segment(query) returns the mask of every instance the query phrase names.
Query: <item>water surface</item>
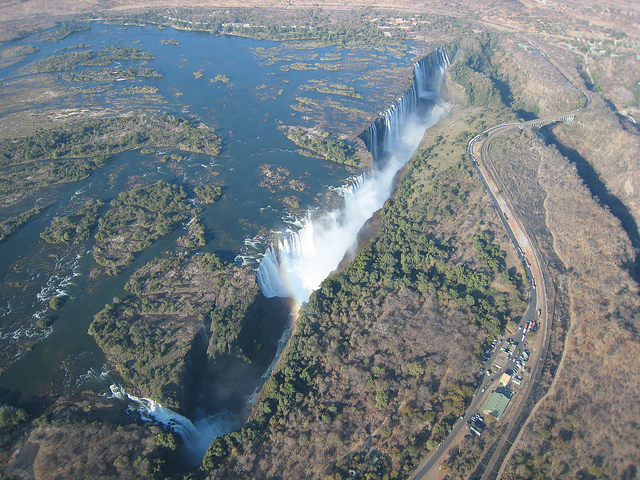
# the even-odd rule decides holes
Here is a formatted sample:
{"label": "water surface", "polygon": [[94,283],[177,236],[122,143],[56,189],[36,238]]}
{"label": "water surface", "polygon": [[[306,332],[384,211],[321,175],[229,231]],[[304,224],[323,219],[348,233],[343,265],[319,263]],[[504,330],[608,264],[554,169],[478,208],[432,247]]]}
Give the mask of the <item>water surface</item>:
{"label": "water surface", "polygon": [[[223,198],[199,215],[207,230],[208,245],[201,250],[216,252],[228,260],[255,266],[277,233],[312,209],[325,209],[330,202],[331,190],[348,182],[358,171],[301,156],[280,129],[284,126],[319,127],[336,135],[348,131],[356,136],[376,113],[387,107],[381,98],[388,98],[389,83],[371,80],[384,78],[384,71],[412,65],[409,56],[338,48],[289,48],[280,43],[154,28],[90,24],[90,29],[54,43],[39,43],[37,34],[15,43],[36,45],[41,49],[20,63],[0,70],[0,95],[6,103],[10,84],[34,77],[24,69],[31,62],[56,54],[86,49],[101,50],[114,45],[137,47],[154,55],[153,61],[121,61],[123,68],[141,66],[158,70],[164,77],[110,82],[67,82],[60,73],[37,76],[57,88],[74,89],[70,95],[33,100],[24,107],[52,113],[80,108],[98,113],[147,112],[163,112],[179,115],[212,127],[223,140],[223,152],[218,158],[182,153],[184,159],[163,163],[158,160],[162,151],[144,155],[135,150],[123,153],[83,181],[49,187],[26,199],[14,209],[19,212],[32,207],[37,198],[48,206],[45,211],[0,245],[0,343],[7,359],[14,363],[0,375],[0,400],[23,405],[44,395],[75,396],[86,390],[104,393],[116,378],[107,369],[103,355],[86,331],[94,315],[116,296],[124,296],[123,287],[133,270],[153,258],[176,249],[175,239],[185,232],[181,228],[163,238],[137,257],[136,262],[115,278],[99,274],[90,252],[94,239],[67,247],[48,245],[38,237],[55,216],[72,213],[89,198],[100,198],[107,203],[123,190],[162,179],[181,185],[193,196],[194,187],[210,184],[223,185]],[[303,182],[304,191],[285,185],[262,186],[265,165],[285,167],[288,180]],[[53,312],[46,310],[50,297],[64,294],[69,296],[49,329],[38,328],[38,319]],[[362,98],[317,92],[313,86],[350,85]],[[156,87],[160,96],[150,100],[126,94],[124,89],[135,85]],[[292,110],[302,96],[315,103],[310,113]],[[341,65],[339,70],[291,68],[296,64],[314,68],[315,63]],[[301,206],[297,211],[289,209],[284,197],[295,197]],[[229,83],[211,81],[218,75],[227,75]],[[181,45],[163,44],[161,40],[176,39]],[[91,45],[74,50],[63,49],[83,44]]]}

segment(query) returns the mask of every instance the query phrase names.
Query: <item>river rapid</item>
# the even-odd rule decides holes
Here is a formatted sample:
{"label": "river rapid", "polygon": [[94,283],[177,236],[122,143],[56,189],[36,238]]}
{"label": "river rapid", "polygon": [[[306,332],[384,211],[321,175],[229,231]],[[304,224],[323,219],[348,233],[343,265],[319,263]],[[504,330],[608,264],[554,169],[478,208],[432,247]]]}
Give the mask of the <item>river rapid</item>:
{"label": "river rapid", "polygon": [[[36,201],[48,207],[0,245],[0,337],[6,368],[0,375],[0,400],[36,411],[56,395],[76,399],[85,391],[111,396],[110,387],[121,380],[107,368],[104,356],[87,331],[94,315],[115,297],[125,295],[123,287],[134,269],[167,251],[178,251],[175,241],[185,230],[181,228],[156,241],[117,277],[98,274],[91,252],[93,239],[68,246],[47,245],[39,236],[55,216],[70,214],[88,199],[100,199],[107,203],[132,185],[150,184],[162,179],[181,185],[192,197],[195,187],[214,184],[223,186],[223,199],[205,208],[199,219],[206,225],[208,244],[200,250],[215,252],[227,260],[255,268],[283,232],[308,228],[312,219],[334,210],[341,197],[349,198],[370,178],[385,176],[384,195],[370,206],[374,212],[389,194],[393,175],[411,153],[391,169],[375,169],[365,172],[302,156],[285,136],[282,126],[319,127],[335,136],[349,132],[354,139],[380,111],[389,113],[389,92],[400,87],[387,72],[403,70],[411,76],[415,50],[381,52],[372,50],[336,48],[291,48],[280,43],[163,29],[90,23],[89,29],[53,43],[40,43],[37,35],[27,36],[11,46],[37,45],[40,49],[17,64],[0,69],[0,93],[10,91],[9,85],[31,80],[54,85],[55,91],[70,93],[22,105],[50,115],[79,108],[100,114],[106,111],[166,112],[211,126],[224,143],[220,157],[155,150],[152,154],[133,150],[121,154],[83,180],[40,190],[1,214],[3,219],[32,207]],[[152,60],[124,61],[118,66],[154,68],[162,77],[106,82],[71,82],[60,73],[33,75],[27,69],[32,62],[68,51],[103,50],[113,46],[131,46],[154,55]],[[318,86],[331,87],[337,85],[352,87],[358,96],[321,92]],[[287,183],[269,183],[264,174],[282,167]],[[48,311],[48,301],[58,295],[67,299],[57,312]],[[154,95],[131,96],[131,87],[149,87]],[[161,163],[160,154],[180,153],[182,158]],[[52,313],[55,322],[43,329],[38,321]],[[346,247],[353,243],[359,226],[352,225],[353,234]],[[311,291],[306,289],[300,300],[305,300]]]}
{"label": "river rapid", "polygon": [[[324,129],[335,134],[347,124],[355,134],[365,128],[364,122],[385,106],[380,101],[389,85],[371,79],[395,68],[409,68],[411,54],[334,48],[289,48],[280,43],[163,29],[90,23],[87,31],[77,32],[55,43],[40,42],[38,34],[26,37],[9,46],[35,45],[39,50],[22,61],[0,70],[0,84],[5,97],[20,82],[40,83],[63,95],[51,95],[48,101],[29,99],[11,109],[23,108],[50,115],[82,108],[97,113],[110,112],[124,105],[123,111],[164,112],[203,122],[214,129],[224,142],[221,156],[182,154],[185,159],[163,163],[158,160],[161,151],[151,155],[135,151],[125,152],[82,181],[54,186],[39,191],[3,214],[3,219],[32,207],[37,200],[49,207],[0,245],[0,337],[7,367],[0,377],[1,400],[20,405],[44,395],[73,395],[84,388],[103,390],[108,386],[102,354],[86,331],[94,315],[115,296],[121,296],[128,276],[138,267],[168,249],[175,249],[175,239],[184,232],[175,230],[140,255],[135,263],[117,277],[95,276],[91,251],[93,240],[67,247],[46,244],[38,237],[55,216],[71,213],[89,198],[98,198],[108,202],[131,185],[150,184],[163,179],[182,185],[192,195],[196,186],[215,184],[223,186],[223,199],[200,214],[208,232],[208,244],[202,251],[214,251],[227,260],[256,266],[277,232],[327,204],[332,190],[347,184],[358,171],[301,156],[279,128],[283,125],[311,127],[321,123]],[[154,60],[121,62],[112,67],[143,67],[156,69],[163,77],[110,82],[68,82],[60,72],[37,75],[29,74],[29,66],[41,59],[74,51],[103,50],[113,46],[130,46],[154,55]],[[264,186],[264,164],[286,168],[288,180],[298,180],[304,189]],[[38,328],[38,319],[46,315],[50,297],[68,295],[51,328]],[[333,84],[352,86],[361,98],[319,93],[313,86]],[[158,92],[154,100],[125,93],[132,87],[151,87]],[[304,96],[319,105],[302,114],[292,108]],[[292,211],[282,199],[295,196],[301,207]],[[360,117],[344,114],[344,108],[359,109]],[[314,67],[319,64],[339,66],[335,71]],[[340,103],[342,110],[326,107],[328,101]],[[219,74],[228,77],[229,82],[214,81]],[[291,69],[293,62],[310,69]]]}

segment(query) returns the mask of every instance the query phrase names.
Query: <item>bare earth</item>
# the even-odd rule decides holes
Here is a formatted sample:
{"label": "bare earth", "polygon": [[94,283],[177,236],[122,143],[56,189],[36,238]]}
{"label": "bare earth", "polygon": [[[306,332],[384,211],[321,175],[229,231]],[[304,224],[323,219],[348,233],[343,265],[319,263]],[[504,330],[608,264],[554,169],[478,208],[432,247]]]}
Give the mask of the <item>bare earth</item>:
{"label": "bare earth", "polygon": [[[511,92],[525,110],[541,116],[571,110],[583,99],[570,83],[575,82],[586,90],[591,82],[598,88],[590,92],[590,105],[571,128],[563,125],[549,129],[557,143],[566,146],[566,153],[583,160],[602,182],[604,193],[588,189],[574,163],[530,132],[509,135],[496,145],[496,165],[516,205],[536,228],[534,234],[544,258],[553,269],[553,281],[563,306],[551,323],[549,365],[542,383],[549,389],[522,430],[501,471],[506,478],[639,478],[640,448],[637,357],[640,352],[638,287],[633,269],[640,242],[638,236],[640,193],[640,133],[632,118],[640,119],[639,94],[640,62],[635,58],[640,40],[640,3],[636,0],[610,0],[605,3],[583,0],[509,2],[500,0],[418,2],[402,0],[340,2],[322,1],[148,1],[97,1],[9,0],[0,2],[0,43],[19,37],[21,32],[44,29],[65,21],[109,16],[150,9],[251,7],[289,9],[318,8],[335,11],[368,7],[411,13],[440,13],[470,20],[478,29],[505,32],[501,51],[491,60],[512,88]],[[616,196],[636,225],[635,231],[619,220],[620,214],[599,200],[605,192]],[[47,425],[33,435],[40,441],[55,430]],[[39,457],[54,463],[54,448]],[[612,41],[605,29],[618,32],[621,42]],[[29,469],[27,461],[15,463],[14,468]],[[609,46],[613,42],[617,53],[603,53]],[[554,63],[571,77],[568,83]],[[99,435],[88,426],[84,435]],[[404,297],[396,302],[410,304]],[[537,55],[538,47],[546,56]]]}

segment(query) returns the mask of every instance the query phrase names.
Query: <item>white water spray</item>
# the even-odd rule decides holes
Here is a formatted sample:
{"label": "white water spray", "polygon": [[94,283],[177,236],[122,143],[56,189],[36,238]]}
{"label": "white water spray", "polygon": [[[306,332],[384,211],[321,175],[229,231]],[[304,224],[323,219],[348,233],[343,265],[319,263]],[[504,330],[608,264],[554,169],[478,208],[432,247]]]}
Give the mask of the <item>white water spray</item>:
{"label": "white water spray", "polygon": [[308,300],[311,294],[338,265],[356,242],[358,233],[364,224],[384,203],[391,193],[395,174],[411,157],[417,148],[427,128],[435,124],[446,110],[441,106],[435,105],[433,99],[438,97],[443,73],[449,63],[445,50],[440,49],[414,65],[415,74],[413,86],[392,106],[387,110],[383,118],[373,123],[364,134],[363,139],[372,153],[376,165],[370,173],[358,177],[346,191],[342,207],[313,218],[307,217],[298,231],[285,231],[277,243],[270,246],[262,260],[257,273],[258,282],[265,297],[291,297],[299,304]]}
{"label": "white water spray", "polygon": [[126,393],[123,388],[117,385],[111,385],[110,389],[114,397],[130,402],[130,408],[138,412],[144,421],[156,422],[161,424],[180,435],[189,454],[189,462],[194,465],[200,464],[213,439],[234,431],[241,427],[239,417],[225,410],[213,416],[205,417],[194,422],[148,398],[140,398]]}
{"label": "white water spray", "polygon": [[[434,105],[433,99],[438,97],[442,75],[449,62],[445,51],[440,49],[415,64],[414,86],[389,109],[381,122],[374,122],[366,131],[364,140],[378,165],[370,172],[357,177],[344,191],[344,201],[340,208],[313,218],[309,214],[298,231],[287,231],[279,242],[268,249],[258,269],[258,281],[265,296],[293,297],[298,304],[307,300],[311,294],[338,265],[356,241],[358,233],[364,224],[384,203],[391,193],[395,174],[411,157],[420,143],[426,129],[435,124],[446,110],[442,106]],[[180,435],[190,455],[189,459],[194,465],[200,463],[213,439],[242,427],[240,417],[229,412],[223,412],[194,422],[150,399],[129,395],[120,387],[114,385],[110,388],[114,396],[129,402],[144,420],[161,423]],[[282,335],[274,361],[265,373],[264,378],[269,376],[291,332],[288,328]]]}

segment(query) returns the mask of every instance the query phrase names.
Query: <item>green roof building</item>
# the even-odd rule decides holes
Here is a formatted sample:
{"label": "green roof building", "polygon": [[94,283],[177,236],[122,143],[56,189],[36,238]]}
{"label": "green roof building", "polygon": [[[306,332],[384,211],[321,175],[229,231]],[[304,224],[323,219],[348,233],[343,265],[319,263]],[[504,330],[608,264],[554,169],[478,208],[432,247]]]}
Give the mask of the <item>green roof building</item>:
{"label": "green roof building", "polygon": [[483,407],[483,413],[492,415],[498,420],[504,413],[510,401],[510,398],[501,393],[496,392],[492,392]]}

